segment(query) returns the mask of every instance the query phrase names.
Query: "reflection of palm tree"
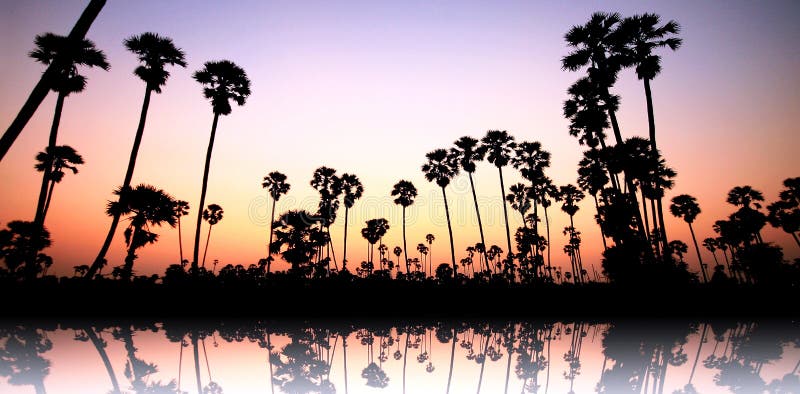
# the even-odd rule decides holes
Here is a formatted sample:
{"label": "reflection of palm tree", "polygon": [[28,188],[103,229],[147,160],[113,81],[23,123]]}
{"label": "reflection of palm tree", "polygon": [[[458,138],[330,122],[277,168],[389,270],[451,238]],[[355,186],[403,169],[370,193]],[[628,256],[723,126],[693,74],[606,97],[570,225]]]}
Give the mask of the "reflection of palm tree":
{"label": "reflection of palm tree", "polygon": [[407,253],[408,250],[406,238],[406,228],[405,224],[406,220],[406,208],[414,203],[414,199],[417,195],[417,190],[411,182],[405,180],[401,180],[393,186],[393,189],[391,195],[396,197],[394,201],[396,205],[397,203],[403,207],[402,215],[403,223],[403,250],[406,268],[406,274],[410,274],[410,262]]}
{"label": "reflection of palm tree", "polygon": [[271,258],[271,254],[270,246],[273,240],[273,226],[275,219],[275,206],[280,197],[285,194],[290,190],[290,184],[286,182],[287,176],[277,171],[273,171],[263,178],[262,187],[267,189],[273,201],[271,212],[270,229],[267,259],[267,274],[270,273],[272,259]]}
{"label": "reflection of palm tree", "polygon": [[[146,83],[146,88],[139,121],[122,187],[125,188],[130,186],[144,130],[152,92],[161,93],[161,88],[165,85],[170,74],[164,67],[168,65],[186,67],[185,56],[184,52],[177,48],[171,39],[154,33],[148,32],[128,38],[124,41],[125,47],[136,55],[141,63],[133,72]],[[115,234],[120,218],[114,215],[109,231],[93,266],[104,258]]]}
{"label": "reflection of palm tree", "polygon": [[0,349],[0,376],[7,377],[7,383],[14,386],[23,385],[33,385],[36,394],[45,394],[44,378],[49,374],[50,361],[42,357],[42,353],[52,350],[53,344],[44,332],[34,328],[21,326],[16,326],[11,328],[0,330],[0,340],[4,340]]}
{"label": "reflection of palm tree", "polygon": [[[478,149],[481,155],[485,155],[487,160],[498,168],[501,190],[501,200],[505,195],[504,182],[502,168],[509,164],[511,158],[511,154],[515,148],[514,137],[510,135],[505,131],[491,130],[481,139],[481,144]],[[512,248],[506,203],[504,198],[503,203],[504,215],[507,239],[508,256],[509,262],[512,257]]]}
{"label": "reflection of palm tree", "polygon": [[450,239],[451,258],[451,262],[453,269],[453,276],[457,275],[457,268],[452,228],[446,194],[446,187],[450,182],[454,176],[458,174],[459,168],[455,158],[443,149],[436,149],[426,155],[427,161],[422,167],[422,170],[425,175],[426,180],[430,182],[435,182],[442,190]]}
{"label": "reflection of palm tree", "polygon": [[692,223],[701,210],[695,198],[686,194],[672,197],[672,202],[669,208],[673,216],[683,219],[689,226],[692,237],[698,258],[704,282],[707,283],[708,279],[706,269],[706,265],[703,263],[698,244],[693,229]]}
{"label": "reflection of palm tree", "polygon": [[[201,70],[195,72],[193,76],[196,81],[204,86],[204,96],[211,101],[213,114],[214,114],[209,142],[206,155],[200,199],[198,206],[203,207],[205,203],[211,159],[218,122],[220,115],[228,115],[233,111],[230,103],[231,99],[240,106],[244,105],[251,92],[250,87],[250,82],[244,70],[232,62],[225,60],[212,62],[206,62]],[[198,210],[193,255],[192,268],[194,275],[198,274],[200,235],[202,220],[202,210]]]}
{"label": "reflection of palm tree", "polygon": [[[113,368],[105,348],[107,347],[107,343],[99,338],[92,327],[88,326],[83,330],[87,336],[85,338],[91,342],[99,354],[109,376],[113,389],[112,393],[121,394],[120,388]],[[85,340],[82,338],[75,338],[81,340]]]}
{"label": "reflection of palm tree", "polygon": [[346,265],[347,261],[346,257],[347,247],[347,238],[348,216],[349,210],[354,204],[355,200],[361,198],[364,190],[363,186],[357,176],[355,175],[344,173],[341,177],[341,186],[344,196],[345,214],[344,237],[343,245],[342,270],[346,270]]}

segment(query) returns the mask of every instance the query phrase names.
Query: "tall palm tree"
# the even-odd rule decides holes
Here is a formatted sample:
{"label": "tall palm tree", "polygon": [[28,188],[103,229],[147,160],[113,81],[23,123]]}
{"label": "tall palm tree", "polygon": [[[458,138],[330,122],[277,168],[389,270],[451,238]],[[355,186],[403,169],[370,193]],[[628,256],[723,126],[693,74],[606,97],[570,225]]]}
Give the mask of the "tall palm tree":
{"label": "tall palm tree", "polygon": [[52,199],[55,184],[60,182],[63,178],[65,174],[65,169],[69,170],[74,174],[78,173],[77,165],[84,164],[83,158],[70,146],[64,145],[62,146],[48,147],[45,152],[38,153],[36,157],[37,163],[35,167],[38,172],[49,172],[50,176],[48,190],[46,200],[42,214],[42,222],[43,224]]}
{"label": "tall palm tree", "polygon": [[505,197],[506,201],[510,204],[512,209],[518,211],[522,217],[523,227],[527,227],[526,214],[531,208],[530,198],[531,194],[531,188],[521,183],[517,183],[509,187],[509,192]]}
{"label": "tall palm tree", "polygon": [[182,200],[178,200],[175,204],[175,214],[177,221],[177,225],[179,233],[179,243],[180,263],[182,267],[184,263],[182,244],[181,217],[188,215],[190,207],[188,202]]}
{"label": "tall palm tree", "polygon": [[701,212],[699,205],[695,197],[686,194],[682,194],[672,198],[670,207],[669,208],[672,215],[678,218],[682,218],[689,226],[692,237],[703,277],[704,282],[708,283],[708,278],[706,270],[706,265],[703,263],[698,244],[694,233],[692,224],[695,219]]}
{"label": "tall palm tree", "polygon": [[345,207],[345,223],[344,230],[343,253],[343,259],[342,270],[346,270],[347,235],[348,217],[349,209],[353,207],[355,200],[361,198],[364,190],[363,186],[356,175],[344,173],[340,178],[341,184],[341,189],[344,196],[343,198]]}
{"label": "tall palm tree", "polygon": [[119,199],[108,203],[106,213],[110,216],[118,215],[128,217],[129,224],[124,233],[128,251],[121,274],[122,280],[129,280],[132,275],[134,261],[137,257],[135,253],[137,249],[156,242],[159,235],[150,231],[150,226],[167,224],[172,227],[176,226],[177,218],[175,212],[175,200],[168,194],[162,190],[146,184],[141,184],[133,188],[118,188],[113,192]]}
{"label": "tall palm tree", "polygon": [[779,193],[780,199],[767,207],[768,211],[767,221],[774,227],[779,228],[791,235],[800,247],[800,239],[796,233],[800,230],[800,177],[795,178],[789,178],[783,181],[783,185],[787,188]]}
{"label": "tall palm tree", "polygon": [[205,265],[206,256],[210,240],[211,231],[214,225],[215,225],[224,218],[223,217],[224,212],[221,206],[217,204],[209,204],[207,208],[202,212],[203,219],[207,221],[209,225],[206,244],[204,250],[202,264],[203,269]]}
{"label": "tall palm tree", "polygon": [[[450,149],[450,154],[453,155],[461,169],[467,172],[470,184],[481,239],[481,243],[485,245],[485,238],[473,178],[472,174],[476,171],[476,162],[483,161],[485,153],[479,149],[479,140],[468,136],[463,136],[454,142],[454,147]],[[486,259],[485,247],[483,254]]]}
{"label": "tall palm tree", "polygon": [[454,157],[448,153],[445,149],[437,149],[426,154],[427,162],[421,167],[426,179],[430,182],[435,182],[442,190],[444,201],[450,241],[451,255],[451,262],[453,269],[453,278],[457,273],[457,265],[455,257],[455,252],[453,235],[451,222],[446,194],[446,187],[450,182],[459,172],[459,167]]}
{"label": "tall palm tree", "polygon": [[406,235],[406,208],[414,203],[414,199],[417,195],[417,190],[411,182],[404,180],[399,180],[392,188],[391,195],[396,197],[394,200],[395,204],[402,205],[403,233],[403,250],[406,268],[406,274],[410,273],[410,264],[407,253],[408,249]]}
{"label": "tall palm tree", "polygon": [[429,272],[432,276],[433,272],[432,263],[432,243],[435,239],[435,235],[428,233],[430,234],[426,234],[425,238],[427,243],[428,243],[428,264]]}
{"label": "tall palm tree", "polygon": [[[17,115],[0,139],[0,161],[1,161],[48,93],[58,81],[64,70],[69,64],[71,59],[67,57],[56,57],[50,63]],[[107,0],[91,0],[66,38],[75,46],[82,41],[94,21],[105,4]]]}
{"label": "tall palm tree", "polygon": [[[127,50],[135,54],[138,58],[141,64],[134,70],[134,74],[145,82],[145,93],[138,124],[124,180],[122,184],[123,189],[130,186],[145,126],[152,93],[160,93],[171,73],[165,69],[167,65],[186,67],[185,56],[184,52],[177,48],[171,38],[159,36],[155,33],[147,32],[139,35],[130,37],[124,40],[124,44]],[[104,242],[89,273],[90,277],[94,274],[93,270],[99,269],[99,262],[103,260],[115,234],[119,221],[119,217],[113,217],[112,222]]]}
{"label": "tall palm tree", "polygon": [[[54,73],[50,78],[50,89],[58,94],[54,115],[45,152],[55,151],[57,143],[57,137],[65,98],[71,94],[81,92],[85,89],[87,82],[86,77],[80,74],[78,67],[83,66],[91,68],[96,67],[106,70],[110,68],[104,53],[95,47],[94,43],[87,39],[75,40],[51,33],[46,33],[35,37],[36,48],[28,55],[38,62],[52,67],[58,65],[58,69],[54,69]],[[44,212],[52,170],[52,166],[45,166],[43,173],[34,219],[34,231],[41,231],[44,219]],[[31,254],[27,273],[30,279],[35,276],[35,254]]]}
{"label": "tall palm tree", "polygon": [[318,207],[318,214],[327,233],[330,239],[329,227],[335,221],[337,212],[339,207],[339,201],[338,199],[342,192],[342,186],[341,179],[336,174],[336,169],[323,166],[316,169],[311,180],[310,185],[320,193],[320,201]]}
{"label": "tall palm tree", "polygon": [[[493,130],[489,130],[485,136],[481,139],[481,144],[478,149],[485,156],[487,160],[498,168],[501,190],[501,200],[505,195],[504,182],[502,168],[509,164],[511,158],[511,154],[514,150],[516,146],[513,136],[509,135],[506,131]],[[512,259],[512,247],[506,202],[503,198],[503,207],[507,239],[508,255],[508,259]]]}
{"label": "tall palm tree", "polygon": [[275,209],[277,201],[290,190],[291,185],[286,182],[288,177],[284,174],[276,171],[273,171],[263,178],[262,188],[267,188],[273,201],[271,212],[270,229],[267,260],[267,274],[269,274],[271,269],[271,251],[270,246],[273,240],[273,226],[275,219]]}
{"label": "tall palm tree", "polygon": [[[212,151],[220,115],[228,115],[232,112],[231,99],[239,106],[243,106],[251,93],[250,82],[244,70],[229,60],[205,62],[203,69],[194,73],[194,79],[204,87],[204,96],[211,101],[214,116],[209,143],[206,155],[200,199],[198,206],[203,207],[205,203]],[[198,209],[192,265],[193,272],[197,275],[201,226],[202,224],[202,211]]]}

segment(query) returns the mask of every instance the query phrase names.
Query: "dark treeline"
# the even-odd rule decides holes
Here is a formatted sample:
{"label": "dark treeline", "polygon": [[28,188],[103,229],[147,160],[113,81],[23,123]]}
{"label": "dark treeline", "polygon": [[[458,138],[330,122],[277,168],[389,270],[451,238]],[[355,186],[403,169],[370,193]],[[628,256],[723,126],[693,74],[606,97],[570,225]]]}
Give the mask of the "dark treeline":
{"label": "dark treeline", "polygon": [[[797,365],[783,349],[800,346],[797,324],[773,321],[679,320],[670,322],[553,320],[517,321],[481,321],[409,320],[399,324],[394,321],[288,321],[284,320],[226,321],[127,320],[110,322],[68,320],[60,323],[28,323],[0,326],[0,373],[12,386],[33,386],[37,393],[45,393],[45,379],[50,373],[49,352],[54,349],[54,339],[70,332],[74,341],[84,343],[97,357],[82,361],[102,364],[107,374],[88,382],[116,393],[176,393],[197,388],[200,393],[221,393],[225,387],[213,378],[222,370],[243,366],[215,363],[206,349],[233,343],[249,343],[265,365],[255,381],[268,383],[272,392],[303,393],[345,392],[363,385],[373,388],[401,387],[403,392],[419,392],[419,376],[436,372],[442,377],[442,387],[426,387],[425,391],[452,392],[456,380],[470,379],[476,392],[522,383],[523,393],[546,393],[567,383],[574,393],[576,380],[585,382],[583,375],[600,375],[594,386],[599,393],[664,393],[667,381],[682,388],[674,393],[696,393],[695,383],[699,376],[713,376],[713,383],[721,390],[752,393],[788,393],[800,388]],[[150,354],[152,342],[141,342],[139,334],[147,332],[160,334],[168,347],[174,344],[174,357],[179,360],[177,377],[163,382],[152,377],[160,368],[142,354]],[[124,347],[125,368],[124,380],[118,379],[107,350],[116,343]],[[762,378],[762,366],[788,358],[778,378]],[[337,378],[345,387],[337,387],[330,378],[333,367],[345,369]],[[490,378],[486,364],[505,371],[501,378]],[[466,365],[481,372],[467,375],[457,369]],[[681,366],[692,366],[690,375],[674,373]],[[599,341],[601,354],[584,349]],[[595,365],[601,355],[603,362],[596,371],[587,371],[588,365]],[[170,378],[175,372],[160,371]],[[434,352],[447,353],[434,359]]]}
{"label": "dark treeline", "polygon": [[[763,194],[747,185],[731,189],[727,201],[738,209],[726,219],[717,221],[712,229],[694,229],[693,223],[702,210],[693,196],[683,194],[664,202],[666,191],[673,187],[676,175],[658,149],[651,83],[661,71],[660,51],[680,49],[680,25],[651,14],[628,16],[597,12],[586,23],[570,28],[564,37],[570,52],[560,60],[564,70],[582,73],[570,88],[562,112],[569,122],[568,131],[586,149],[578,165],[576,184],[556,185],[547,175],[551,157],[539,141],[519,141],[505,130],[490,130],[479,139],[464,135],[452,145],[428,152],[421,169],[426,179],[441,189],[448,226],[449,262],[437,263],[432,258],[434,234],[429,234],[410,251],[406,233],[405,212],[417,196],[417,187],[407,180],[398,180],[390,194],[403,213],[403,223],[391,224],[384,218],[367,218],[360,232],[370,251],[363,262],[349,262],[347,233],[351,210],[365,190],[357,175],[322,166],[315,171],[310,183],[320,194],[317,212],[294,210],[275,214],[275,203],[291,189],[286,175],[274,170],[262,182],[273,203],[264,259],[252,263],[218,266],[218,260],[205,264],[213,226],[223,218],[223,206],[205,203],[211,159],[220,116],[232,114],[232,103],[242,107],[251,93],[247,72],[229,60],[207,62],[193,75],[211,104],[213,118],[204,168],[191,256],[184,255],[180,219],[191,212],[189,204],[150,184],[131,185],[152,93],[160,93],[168,81],[171,67],[186,67],[185,54],[171,39],[149,32],[127,38],[123,45],[141,61],[133,73],[145,83],[145,94],[126,173],[106,211],[111,220],[108,233],[95,260],[73,267],[77,278],[170,285],[187,282],[224,284],[337,280],[337,284],[392,280],[417,283],[461,285],[549,286],[559,284],[574,286],[603,281],[622,286],[660,284],[679,287],[703,284],[796,288],[800,283],[800,260],[786,261],[782,249],[762,237],[761,231],[768,223],[790,234],[800,248],[800,178],[785,179],[781,195],[762,212]],[[43,82],[58,95],[48,146],[36,156],[36,169],[44,174],[33,221],[11,221],[0,233],[0,279],[10,282],[19,281],[53,283],[69,279],[48,277],[47,272],[54,260],[43,251],[53,243],[44,223],[56,186],[67,172],[77,173],[84,160],[73,147],[58,145],[57,136],[64,99],[87,88],[87,78],[78,72],[87,66],[109,70],[104,54],[89,39],[45,33],[36,37],[31,57],[48,66]],[[505,245],[487,245],[473,182],[475,169],[483,160],[497,169],[505,223]],[[623,69],[633,69],[643,85],[647,106],[648,138],[623,137],[622,126],[615,116],[622,99],[612,92]],[[455,251],[447,191],[451,181],[463,171],[468,175],[475,207],[474,245],[463,251]],[[161,276],[136,275],[137,250],[158,241],[157,226],[179,227],[178,259]],[[591,196],[604,251],[599,265],[584,260],[581,251],[583,229],[576,228],[574,218],[586,196]],[[690,271],[684,258],[690,248],[684,241],[670,238],[664,211],[683,219],[689,226],[699,274]],[[124,241],[127,251],[124,261],[107,269],[106,255],[121,221],[125,222]],[[337,258],[331,226],[337,219],[343,202],[345,231],[341,239],[343,254]],[[564,229],[550,229],[550,217],[557,203],[571,221]],[[382,239],[392,227],[403,231],[403,245],[385,245]],[[566,246],[551,245],[551,231],[561,231],[568,239]],[[508,186],[504,183],[511,166],[525,181]],[[553,247],[568,258],[569,266],[553,265]],[[509,224],[509,209],[522,218],[523,226],[512,230]],[[272,264],[278,257],[290,265],[289,270],[273,272]],[[700,244],[714,256],[713,268],[703,261]],[[203,221],[208,225],[201,259]]]}

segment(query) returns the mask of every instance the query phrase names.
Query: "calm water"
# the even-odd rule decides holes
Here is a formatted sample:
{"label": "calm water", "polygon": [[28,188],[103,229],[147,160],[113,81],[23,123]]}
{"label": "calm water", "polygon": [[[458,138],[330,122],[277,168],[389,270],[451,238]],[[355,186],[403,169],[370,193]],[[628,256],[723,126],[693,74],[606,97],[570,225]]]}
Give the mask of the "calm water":
{"label": "calm water", "polygon": [[274,321],[170,322],[143,322],[139,321],[0,323],[0,393],[277,393],[730,393],[800,393],[800,324],[790,321],[625,321],[602,322],[570,321],[462,322],[443,321],[331,322]]}

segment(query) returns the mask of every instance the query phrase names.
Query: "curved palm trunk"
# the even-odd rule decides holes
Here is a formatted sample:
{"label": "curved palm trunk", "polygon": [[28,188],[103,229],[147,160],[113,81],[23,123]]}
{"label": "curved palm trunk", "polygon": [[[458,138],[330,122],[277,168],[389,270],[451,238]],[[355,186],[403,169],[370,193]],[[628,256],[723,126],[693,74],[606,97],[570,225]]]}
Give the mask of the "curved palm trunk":
{"label": "curved palm trunk", "polygon": [[208,247],[210,242],[210,238],[211,232],[213,225],[209,225],[206,244],[205,244],[203,257],[202,262],[202,266],[204,269],[205,265],[206,258]]}
{"label": "curved palm trunk", "polygon": [[[43,173],[41,185],[35,213],[33,240],[39,239],[43,230],[44,222],[45,209],[48,193],[48,187],[52,173],[52,161],[46,163]],[[49,138],[47,149],[52,152],[56,145],[59,126],[62,113],[64,100],[66,96],[64,93],[59,93],[56,104],[52,123]],[[29,252],[28,260],[25,269],[27,279],[31,280],[35,278],[36,274],[36,259],[38,252],[38,247],[33,247]]]}
{"label": "curved palm trunk", "polygon": [[451,353],[449,368],[448,379],[447,383],[446,394],[449,394],[450,390],[452,376],[454,363],[454,358],[457,336],[455,325],[452,330],[453,338],[452,340]]}
{"label": "curved palm trunk", "polygon": [[552,280],[551,254],[551,248],[550,239],[551,231],[550,233],[549,216],[547,210],[547,206],[543,205],[546,223],[547,248],[547,276]]}
{"label": "curved palm trunk", "polygon": [[703,345],[703,341],[706,335],[707,328],[707,324],[703,324],[703,328],[700,339],[698,348],[696,353],[696,357],[694,361],[688,381],[688,384],[691,384],[696,368],[700,355],[701,350]]}
{"label": "curved palm trunk", "polygon": [[486,250],[486,246],[481,218],[477,199],[476,192],[471,172],[468,172],[469,181],[470,181],[471,190],[475,207],[476,214],[478,222],[479,230],[480,232],[481,242],[484,246],[484,250],[483,254],[485,259],[488,260]]}
{"label": "curved palm trunk", "polygon": [[[53,78],[58,74],[58,70],[63,68],[63,63],[57,60],[50,64],[33,89],[28,98],[6,131],[0,139],[0,163],[13,144],[50,90]],[[68,35],[69,39],[75,42],[82,40],[85,36],[94,21],[106,3],[106,0],[91,0]]]}
{"label": "curved palm trunk", "polygon": [[47,215],[52,198],[56,182],[52,181],[50,181],[49,185],[49,189],[47,193],[47,196],[45,204],[42,215],[42,221],[44,224],[44,221]]}
{"label": "curved palm trunk", "polygon": [[[649,78],[643,78],[646,99],[648,118],[649,137],[651,145],[651,148],[654,154],[658,152],[656,140],[656,133],[654,117],[654,112],[650,82]],[[656,202],[657,206],[658,220],[660,224],[660,239],[663,249],[666,250],[668,245],[668,239],[666,235],[662,201],[663,197],[659,192],[659,197]],[[654,169],[654,174],[657,180],[659,176],[658,165],[656,165]],[[656,183],[655,187],[657,191],[661,190],[660,186]]]}
{"label": "curved palm trunk", "polygon": [[409,335],[408,328],[406,332],[406,336],[405,347],[403,357],[402,381],[403,393],[404,394],[406,393],[406,373],[407,357],[407,353],[409,345]]}
{"label": "curved palm trunk", "polygon": [[344,226],[343,245],[343,262],[342,271],[346,271],[346,265],[347,261],[346,257],[347,249],[347,237],[348,217],[349,209],[346,205],[345,208],[345,222]]}
{"label": "curved palm trunk", "polygon": [[[125,177],[122,186],[122,190],[130,186],[146,122],[147,114],[149,107],[152,90],[148,87],[146,89],[140,114],[139,122],[130,155]],[[113,214],[112,222],[103,244],[95,260],[86,275],[87,278],[92,278],[101,265],[107,253],[117,229],[120,218],[120,213]]]}
{"label": "curved palm trunk", "polygon": [[206,156],[199,206],[196,225],[194,248],[193,249],[193,258],[192,265],[193,275],[198,276],[199,243],[202,220],[202,214],[205,203],[210,165],[216,131],[217,129],[219,114],[215,112],[213,120],[210,138]]}
{"label": "curved palm trunk", "polygon": [[800,248],[800,238],[798,238],[797,233],[796,235],[793,231],[791,234],[793,238]]}
{"label": "curved palm trunk", "polygon": [[267,274],[270,274],[271,268],[271,245],[273,241],[274,226],[274,222],[276,203],[276,201],[273,197],[273,202],[271,212],[270,228],[269,235],[269,242],[267,246],[268,247],[267,264]]}
{"label": "curved palm trunk", "polygon": [[452,229],[448,203],[446,195],[445,187],[442,187],[443,196],[445,205],[446,215],[448,226],[449,237],[451,253],[451,258],[453,270],[453,278],[455,278],[457,273],[457,266],[455,258],[454,241]]}
{"label": "curved palm trunk", "polygon": [[196,382],[198,390],[198,394],[203,394],[201,379],[200,368],[199,356],[198,345],[198,341],[196,333],[191,333],[191,340],[193,347],[194,364],[195,368]]}
{"label": "curved palm trunk", "polygon": [[[501,189],[501,198],[503,202],[503,207],[506,233],[507,237],[507,259],[511,261],[512,251],[513,251],[511,243],[510,232],[506,201],[504,197],[505,196],[504,187],[504,180],[502,171],[502,167],[498,167]],[[513,273],[512,271],[512,282],[513,280]]]}
{"label": "curved palm trunk", "polygon": [[102,343],[95,333],[93,327],[88,327],[84,329],[89,339],[92,343],[98,352],[109,376],[113,389],[113,393],[117,394],[121,393],[120,388],[113,369],[112,365],[108,356]]}
{"label": "curved palm trunk", "polygon": [[693,228],[692,223],[688,223],[692,237],[695,248],[698,258],[701,270],[703,277],[704,283],[708,283],[708,279],[706,271],[706,267],[702,260],[702,259],[698,245]]}
{"label": "curved palm trunk", "polygon": [[183,266],[183,262],[184,260],[183,255],[182,240],[181,221],[181,217],[180,213],[177,217],[177,223],[179,234],[179,244],[180,262],[181,266]]}

